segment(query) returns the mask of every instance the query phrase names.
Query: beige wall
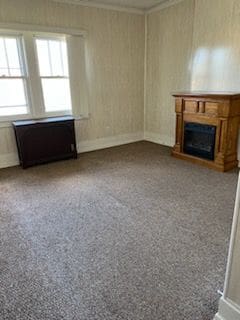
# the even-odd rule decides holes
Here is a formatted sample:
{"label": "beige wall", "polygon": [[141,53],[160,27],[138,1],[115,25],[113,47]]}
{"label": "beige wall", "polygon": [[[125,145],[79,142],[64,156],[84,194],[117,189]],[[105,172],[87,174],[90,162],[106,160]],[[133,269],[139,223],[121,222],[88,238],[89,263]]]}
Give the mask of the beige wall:
{"label": "beige wall", "polygon": [[191,51],[193,27],[194,9],[194,0],[186,0],[173,6],[152,13],[148,15],[147,28],[147,69],[145,119],[145,133],[147,137],[150,132],[154,133],[158,136],[159,142],[170,145],[174,143],[175,129],[174,101],[171,96],[171,92],[178,90],[183,90],[189,86],[189,64],[191,60]]}
{"label": "beige wall", "polygon": [[[143,131],[144,53],[144,16],[122,12],[57,3],[49,0],[0,0],[0,22],[34,24],[48,26],[55,26],[84,29],[88,32],[87,41],[87,48],[89,79],[89,107],[91,115],[89,120],[83,120],[77,123],[77,138],[78,142],[118,136],[129,136],[133,138]],[[11,128],[0,128],[0,156],[8,161],[16,151],[15,141]]]}
{"label": "beige wall", "polygon": [[181,90],[191,90],[240,91],[240,0],[185,0],[173,6],[148,15],[148,54],[147,63],[148,67],[147,78],[147,96],[145,125],[146,131],[152,132],[159,140],[168,144],[174,144],[175,126],[174,103],[170,92]]}
{"label": "beige wall", "polygon": [[[70,5],[58,3],[48,0],[0,0],[0,22],[12,22],[78,28],[88,31],[87,44],[89,80],[89,103],[91,115],[89,119],[77,122],[77,143],[89,142],[120,137],[119,140],[141,138],[145,112],[145,137],[170,146],[174,143],[175,129],[175,123],[174,102],[171,96],[172,91],[185,90],[240,90],[240,0],[185,0],[167,8],[148,14],[147,19],[147,61],[145,111],[144,106],[144,16],[136,14]],[[5,157],[6,163],[16,152],[16,148],[12,128],[0,128],[0,160]]]}

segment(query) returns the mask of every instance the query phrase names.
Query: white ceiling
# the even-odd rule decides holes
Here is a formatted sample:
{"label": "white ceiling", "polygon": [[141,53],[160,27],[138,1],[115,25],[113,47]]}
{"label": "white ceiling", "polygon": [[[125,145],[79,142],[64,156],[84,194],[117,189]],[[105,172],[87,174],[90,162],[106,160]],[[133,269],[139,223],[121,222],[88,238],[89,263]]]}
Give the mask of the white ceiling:
{"label": "white ceiling", "polygon": [[170,0],[55,0],[53,1],[61,2],[79,4],[88,5],[104,5],[115,6],[124,8],[128,8],[142,10],[147,10],[156,6],[160,4],[164,4],[168,2]]}

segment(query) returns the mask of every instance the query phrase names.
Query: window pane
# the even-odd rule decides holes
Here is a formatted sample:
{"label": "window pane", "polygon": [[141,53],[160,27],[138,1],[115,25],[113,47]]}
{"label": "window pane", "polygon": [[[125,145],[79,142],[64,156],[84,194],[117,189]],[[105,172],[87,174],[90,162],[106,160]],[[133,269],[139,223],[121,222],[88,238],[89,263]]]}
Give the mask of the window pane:
{"label": "window pane", "polygon": [[0,38],[0,76],[3,75],[9,76],[8,70],[6,57],[6,53],[4,44],[4,40],[1,36]]}
{"label": "window pane", "polygon": [[7,107],[1,108],[0,106],[0,116],[5,116],[20,115],[27,114],[27,107],[25,106],[21,106],[17,107]]}
{"label": "window pane", "polygon": [[4,37],[0,37],[0,76],[4,75],[7,76],[22,76],[23,74],[23,70],[22,70],[19,56],[18,45],[18,39],[16,38]]}
{"label": "window pane", "polygon": [[51,74],[50,63],[48,47],[48,43],[46,40],[42,40],[38,39],[36,40],[38,59],[39,67],[39,71],[41,76],[50,76]]}
{"label": "window pane", "polygon": [[23,75],[23,73],[21,69],[21,66],[19,57],[18,48],[17,39],[11,38],[7,38],[9,39],[5,39],[6,46],[7,52],[8,61],[10,70],[10,75],[13,76],[19,76]]}
{"label": "window pane", "polygon": [[25,96],[24,80],[20,79],[0,79],[0,109],[1,107],[14,106],[25,106],[26,108],[27,103],[26,94]]}
{"label": "window pane", "polygon": [[69,80],[67,79],[42,79],[42,85],[44,98],[45,108],[47,112],[62,111],[67,110],[71,110],[71,100],[70,95]]}
{"label": "window pane", "polygon": [[64,74],[67,76],[69,76],[68,63],[67,47],[66,42],[62,41],[61,44],[62,53],[63,61]]}
{"label": "window pane", "polygon": [[61,76],[65,75],[64,74],[62,58],[61,49],[61,42],[59,41],[49,41],[50,51],[51,55],[52,67],[52,75]]}
{"label": "window pane", "polygon": [[67,57],[67,50],[65,41],[57,39],[36,39],[36,43],[38,58],[40,76],[44,77],[45,76],[68,76]]}

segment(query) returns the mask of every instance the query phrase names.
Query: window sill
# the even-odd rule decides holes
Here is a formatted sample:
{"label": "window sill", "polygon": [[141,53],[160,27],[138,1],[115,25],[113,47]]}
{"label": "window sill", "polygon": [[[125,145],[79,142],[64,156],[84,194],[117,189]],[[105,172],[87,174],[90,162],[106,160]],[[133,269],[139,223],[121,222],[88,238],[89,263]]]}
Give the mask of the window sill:
{"label": "window sill", "polygon": [[[0,119],[0,128],[8,128],[12,127],[12,123],[15,121],[28,120],[37,120],[43,118],[50,118],[53,116],[47,116],[43,117],[34,117],[22,119],[16,119],[5,121],[6,120],[1,121]],[[87,114],[89,115],[76,117],[74,119],[75,121],[88,120],[90,118],[90,114]],[[59,117],[61,117],[60,114]]]}

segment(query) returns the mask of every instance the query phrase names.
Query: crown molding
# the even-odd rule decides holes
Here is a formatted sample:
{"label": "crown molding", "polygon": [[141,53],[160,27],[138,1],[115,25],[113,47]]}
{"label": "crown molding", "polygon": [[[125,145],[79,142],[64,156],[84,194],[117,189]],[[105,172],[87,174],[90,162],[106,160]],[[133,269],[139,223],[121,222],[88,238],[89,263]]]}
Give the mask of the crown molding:
{"label": "crown molding", "polygon": [[163,9],[177,4],[183,1],[184,0],[165,0],[164,2],[157,5],[147,10],[145,10],[146,15],[147,14],[158,11]]}
{"label": "crown molding", "polygon": [[143,15],[145,14],[145,10],[135,8],[118,6],[112,5],[103,4],[97,3],[93,1],[90,2],[82,0],[53,0],[54,2],[67,4],[72,5],[77,5],[81,6],[98,8],[107,10],[111,10],[123,12],[138,14]]}
{"label": "crown molding", "polygon": [[76,5],[88,7],[98,8],[102,9],[109,10],[124,12],[143,15],[158,11],[163,9],[177,4],[183,1],[184,0],[165,0],[164,2],[152,7],[153,8],[147,9],[139,9],[130,7],[118,6],[114,5],[102,4],[92,1],[90,2],[87,0],[51,0],[57,3],[62,3],[72,5]]}

